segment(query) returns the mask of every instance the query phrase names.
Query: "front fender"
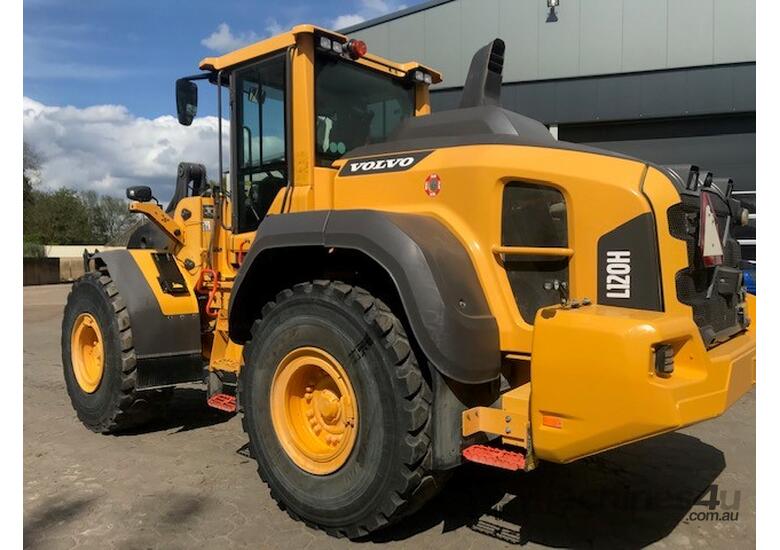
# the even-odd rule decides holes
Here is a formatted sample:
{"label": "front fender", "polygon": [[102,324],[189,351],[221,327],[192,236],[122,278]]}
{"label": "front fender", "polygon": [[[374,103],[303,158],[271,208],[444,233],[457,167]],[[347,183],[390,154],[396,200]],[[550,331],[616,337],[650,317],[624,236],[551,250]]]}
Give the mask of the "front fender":
{"label": "front fender", "polygon": [[127,307],[133,332],[133,338],[136,355],[139,360],[154,359],[184,355],[200,356],[201,352],[199,310],[194,293],[190,288],[187,294],[173,297],[162,292],[158,279],[159,275],[150,256],[157,251],[151,250],[134,250],[118,249],[99,253],[93,256],[94,260],[105,265]]}

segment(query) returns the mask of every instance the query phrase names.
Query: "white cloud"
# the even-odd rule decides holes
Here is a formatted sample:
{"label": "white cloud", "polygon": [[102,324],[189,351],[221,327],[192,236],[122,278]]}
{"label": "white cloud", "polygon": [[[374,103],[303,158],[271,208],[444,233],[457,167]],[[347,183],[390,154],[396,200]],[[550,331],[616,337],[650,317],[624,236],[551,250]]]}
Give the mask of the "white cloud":
{"label": "white cloud", "polygon": [[[125,188],[131,185],[149,185],[161,201],[166,202],[173,193],[177,166],[180,161],[200,162],[206,165],[210,178],[216,179],[217,156],[218,120],[215,116],[197,118],[190,127],[181,126],[174,116],[163,116],[153,119],[134,116],[122,105],[98,105],[85,108],[49,106],[26,97],[23,101],[24,139],[42,155],[44,162],[41,174],[41,186],[50,189],[65,187],[82,190],[92,190],[115,196],[123,196]],[[228,123],[224,120],[223,127],[224,160],[227,167],[229,135]]]}
{"label": "white cloud", "polygon": [[366,20],[377,17],[406,8],[406,4],[399,4],[393,1],[383,0],[359,0],[358,5],[358,9],[354,12],[340,15],[333,20],[330,25],[334,30],[339,30],[343,28],[358,24]]}
{"label": "white cloud", "polygon": [[[215,31],[201,40],[201,44],[211,50],[221,54],[235,50],[268,37],[283,33],[293,25],[283,26],[276,18],[268,17],[266,21],[264,33],[259,35],[252,31],[239,33],[234,33],[226,22],[220,23]],[[369,19],[406,8],[406,4],[398,3],[391,0],[357,0],[357,6],[355,12],[342,14],[324,24],[332,29],[337,30],[358,24]]]}
{"label": "white cloud", "polygon": [[272,36],[280,34],[287,30],[281,25],[279,23],[275,18],[268,18],[266,21],[266,27],[265,29],[268,36]]}
{"label": "white cloud", "polygon": [[234,34],[229,25],[224,22],[219,24],[216,30],[209,36],[201,40],[201,44],[214,51],[220,53],[224,53],[238,49],[267,37],[279,34],[287,30],[274,18],[266,18],[265,34],[261,36],[252,31],[238,34]]}
{"label": "white cloud", "polygon": [[362,0],[362,4],[367,8],[365,9],[371,9],[381,13],[387,13],[396,9],[403,9],[403,7],[399,8],[394,8],[392,2],[387,2],[383,0]]}
{"label": "white cloud", "polygon": [[238,49],[259,40],[259,36],[253,32],[242,33],[234,35],[228,24],[223,22],[218,25],[217,30],[207,37],[201,40],[201,44],[214,51],[222,53]]}
{"label": "white cloud", "polygon": [[352,13],[354,14],[347,14],[338,16],[332,23],[332,29],[340,29],[348,27],[354,25],[358,24],[366,20],[362,15]]}

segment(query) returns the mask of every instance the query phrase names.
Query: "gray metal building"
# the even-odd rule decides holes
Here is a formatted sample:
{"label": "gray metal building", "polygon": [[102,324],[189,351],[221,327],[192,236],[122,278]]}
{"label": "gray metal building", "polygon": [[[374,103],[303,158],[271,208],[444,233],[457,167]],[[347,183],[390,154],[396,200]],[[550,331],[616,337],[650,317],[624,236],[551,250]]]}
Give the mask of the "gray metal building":
{"label": "gray metal building", "polygon": [[434,111],[456,107],[472,54],[495,37],[504,39],[507,45],[502,106],[544,122],[562,140],[586,143],[665,164],[695,163],[719,176],[732,176],[738,190],[755,190],[755,0],[561,0],[553,10],[554,0],[434,0],[341,30],[368,43],[369,50],[397,61],[416,59],[444,72],[444,82],[431,89]]}

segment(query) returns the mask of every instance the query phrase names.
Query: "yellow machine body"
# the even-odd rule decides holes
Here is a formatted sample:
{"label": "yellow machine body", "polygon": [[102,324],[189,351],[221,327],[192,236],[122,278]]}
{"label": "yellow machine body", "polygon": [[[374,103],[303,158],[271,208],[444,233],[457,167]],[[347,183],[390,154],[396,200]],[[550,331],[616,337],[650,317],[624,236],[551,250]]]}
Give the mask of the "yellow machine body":
{"label": "yellow machine body", "polygon": [[[755,299],[748,298],[750,328],[716,346],[705,347],[689,306],[679,301],[675,289],[675,275],[689,264],[685,243],[669,235],[667,211],[681,199],[669,179],[653,165],[632,159],[587,151],[503,144],[479,144],[434,148],[408,171],[348,176],[338,174],[347,162],[341,159],[326,167],[315,164],[314,65],[314,34],[347,38],[306,24],[286,33],[221,57],[204,59],[200,68],[221,72],[275,52],[288,52],[294,86],[286,91],[291,115],[290,139],[292,158],[288,204],[282,213],[287,189],[281,190],[268,211],[269,217],[316,211],[364,210],[408,214],[434,219],[448,229],[468,254],[497,327],[501,357],[511,385],[498,404],[484,403],[463,412],[462,437],[491,433],[541,459],[562,463],[719,415],[755,383]],[[201,335],[202,353],[212,371],[240,373],[242,345],[231,339],[228,314],[231,292],[247,251],[264,230],[236,233],[230,228],[231,202],[202,196],[182,199],[171,217],[152,214],[150,205],[134,205],[171,237],[171,249],[190,292],[176,297],[161,292],[150,250],[132,250],[132,255],[152,289],[164,316],[203,312],[206,295],[213,315],[212,328]],[[531,323],[522,317],[505,267],[509,257],[551,256],[568,259],[569,297],[595,301],[598,294],[598,244],[601,237],[640,215],[654,215],[662,296],[661,312],[597,304],[578,307],[553,305],[540,309]],[[542,185],[560,191],[566,206],[568,242],[563,248],[515,247],[502,244],[502,198],[507,184],[519,181]],[[370,54],[353,62],[396,79],[422,67],[416,63],[394,63]],[[675,369],[670,376],[658,376],[653,367],[653,352],[662,343],[673,346]],[[430,111],[427,84],[417,84],[414,116],[426,116]],[[426,180],[435,173],[441,186],[435,194],[427,193]],[[203,218],[204,206],[220,209],[213,218]],[[438,82],[440,74],[423,67]],[[207,264],[217,277],[202,272]]]}

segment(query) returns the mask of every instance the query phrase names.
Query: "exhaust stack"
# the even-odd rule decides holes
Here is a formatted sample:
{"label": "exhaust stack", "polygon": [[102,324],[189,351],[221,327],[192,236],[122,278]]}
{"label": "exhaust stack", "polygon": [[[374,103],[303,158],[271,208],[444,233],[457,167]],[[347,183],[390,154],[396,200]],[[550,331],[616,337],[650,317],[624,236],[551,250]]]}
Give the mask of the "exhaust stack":
{"label": "exhaust stack", "polygon": [[497,38],[480,49],[473,56],[462,94],[460,108],[466,108],[487,105],[500,105],[500,101],[505,45],[503,39]]}

